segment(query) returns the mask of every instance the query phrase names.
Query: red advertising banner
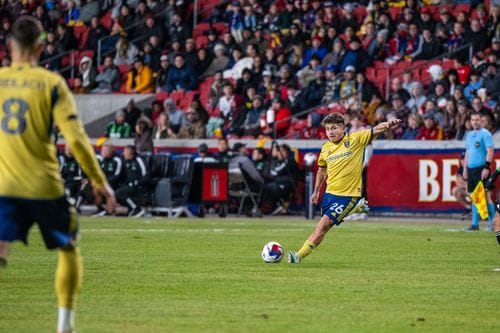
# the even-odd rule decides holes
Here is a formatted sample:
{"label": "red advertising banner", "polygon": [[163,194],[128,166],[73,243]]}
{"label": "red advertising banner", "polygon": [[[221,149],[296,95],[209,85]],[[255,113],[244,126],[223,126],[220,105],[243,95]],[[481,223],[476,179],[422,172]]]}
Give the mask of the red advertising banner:
{"label": "red advertising banner", "polygon": [[381,150],[375,149],[367,167],[367,190],[370,209],[374,212],[425,213],[444,213],[463,212],[464,207],[457,203],[453,195],[453,189],[456,185],[457,174],[459,166],[459,152],[464,150],[427,149]]}
{"label": "red advertising banner", "polygon": [[227,164],[207,163],[203,165],[202,174],[202,187],[201,200],[205,203],[226,202],[228,198],[228,171]]}

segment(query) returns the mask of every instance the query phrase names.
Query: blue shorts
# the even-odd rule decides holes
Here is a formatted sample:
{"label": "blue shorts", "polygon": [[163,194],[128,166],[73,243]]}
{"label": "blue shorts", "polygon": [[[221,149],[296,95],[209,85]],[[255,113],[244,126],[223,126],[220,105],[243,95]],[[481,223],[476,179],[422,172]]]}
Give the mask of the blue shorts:
{"label": "blue shorts", "polygon": [[322,212],[322,216],[325,215],[329,217],[332,224],[337,225],[342,224],[343,220],[354,208],[357,204],[361,197],[339,196],[327,193],[324,193],[321,206]]}
{"label": "blue shorts", "polygon": [[38,225],[46,246],[49,250],[65,246],[76,241],[78,230],[78,223],[75,208],[70,205],[65,196],[60,198],[52,200],[35,200],[4,197],[0,197],[0,240],[5,241],[11,241],[20,240],[27,244],[27,235],[32,225],[36,222]]}

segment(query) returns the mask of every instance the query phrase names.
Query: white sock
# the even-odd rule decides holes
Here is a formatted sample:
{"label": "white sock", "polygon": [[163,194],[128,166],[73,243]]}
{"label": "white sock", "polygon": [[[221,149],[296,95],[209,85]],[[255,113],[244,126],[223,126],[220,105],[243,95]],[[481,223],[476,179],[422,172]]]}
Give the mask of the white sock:
{"label": "white sock", "polygon": [[70,332],[72,329],[74,325],[74,311],[71,309],[60,307],[59,306],[58,313],[58,322],[57,331],[60,332]]}

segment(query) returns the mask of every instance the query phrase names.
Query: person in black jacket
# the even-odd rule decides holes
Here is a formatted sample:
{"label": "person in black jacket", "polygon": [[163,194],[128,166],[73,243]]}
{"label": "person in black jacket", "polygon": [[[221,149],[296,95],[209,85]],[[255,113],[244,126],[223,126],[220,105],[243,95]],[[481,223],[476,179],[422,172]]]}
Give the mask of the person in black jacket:
{"label": "person in black jacket", "polygon": [[124,148],[123,156],[124,158],[124,175],[123,182],[119,188],[115,192],[117,200],[120,204],[125,205],[129,208],[129,217],[139,217],[145,215],[145,210],[134,202],[133,198],[144,192],[149,177],[149,173],[145,163],[141,157],[137,155],[134,146],[129,145]]}
{"label": "person in black jacket", "polygon": [[[121,158],[116,154],[113,145],[106,143],[101,147],[101,154],[98,158],[102,169],[111,187],[115,190],[119,187],[122,176],[122,167],[123,163]],[[76,204],[77,210],[84,201],[89,202],[93,202],[92,187],[88,180],[84,179],[82,188],[79,193]],[[96,212],[93,213],[92,216],[105,216],[107,213],[103,205],[102,207],[98,207]]]}
{"label": "person in black jacket", "polygon": [[70,198],[75,199],[80,189],[83,176],[82,171],[77,161],[73,156],[69,145],[66,145],[64,153],[61,157],[61,164],[60,168],[61,176],[64,181],[65,190],[67,194]]}
{"label": "person in black jacket", "polygon": [[297,163],[291,153],[291,148],[286,144],[282,144],[273,148],[272,157],[276,159],[273,167],[271,168],[269,176],[269,182],[266,183],[263,193],[263,197],[262,201],[267,204],[271,204],[273,207],[277,207],[272,214],[275,215],[286,211],[286,207],[284,207],[289,198],[295,193],[296,183],[299,173],[299,168]]}

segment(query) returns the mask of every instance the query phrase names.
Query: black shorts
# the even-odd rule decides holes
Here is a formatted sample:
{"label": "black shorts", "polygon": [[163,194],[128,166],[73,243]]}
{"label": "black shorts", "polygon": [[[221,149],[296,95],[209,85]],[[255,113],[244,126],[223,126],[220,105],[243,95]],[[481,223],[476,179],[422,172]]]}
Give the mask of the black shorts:
{"label": "black shorts", "polygon": [[78,232],[78,223],[75,208],[70,205],[65,196],[60,198],[51,200],[35,200],[6,197],[0,197],[0,240],[5,241],[11,241],[20,240],[27,244],[27,236],[32,224],[37,223],[47,248],[51,249],[63,247],[69,244],[73,244],[76,240]]}
{"label": "black shorts", "polygon": [[467,168],[467,189],[468,193],[472,193],[477,185],[481,179],[481,174],[483,169],[482,165],[481,167],[473,168]]}

